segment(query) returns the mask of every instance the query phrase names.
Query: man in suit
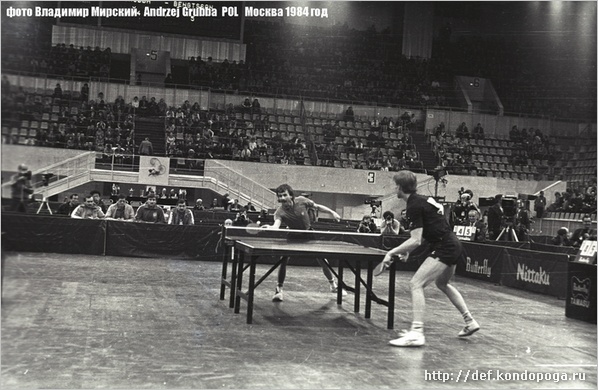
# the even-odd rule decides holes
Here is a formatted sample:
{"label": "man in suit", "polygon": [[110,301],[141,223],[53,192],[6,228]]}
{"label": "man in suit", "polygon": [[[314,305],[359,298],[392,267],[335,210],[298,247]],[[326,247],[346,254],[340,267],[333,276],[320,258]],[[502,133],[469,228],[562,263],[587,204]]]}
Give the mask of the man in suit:
{"label": "man in suit", "polygon": [[495,195],[495,204],[488,209],[488,236],[490,240],[495,240],[499,235],[501,231],[502,227],[502,222],[504,215],[504,211],[502,207],[502,195]]}

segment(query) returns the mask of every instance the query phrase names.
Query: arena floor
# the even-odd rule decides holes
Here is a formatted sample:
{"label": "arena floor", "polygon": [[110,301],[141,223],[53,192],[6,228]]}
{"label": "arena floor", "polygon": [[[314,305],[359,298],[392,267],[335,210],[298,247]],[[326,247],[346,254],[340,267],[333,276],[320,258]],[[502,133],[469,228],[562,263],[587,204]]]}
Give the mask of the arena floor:
{"label": "arena floor", "polygon": [[[270,301],[275,282],[272,277],[256,292],[254,324],[246,325],[244,304],[240,314],[234,314],[227,301],[219,300],[221,264],[214,262],[30,253],[6,253],[5,257],[1,330],[1,387],[73,389],[90,388],[199,388],[263,388],[267,389],[340,388],[344,389],[517,388],[597,388],[597,344],[596,325],[566,318],[563,300],[459,277],[453,281],[464,295],[473,314],[483,328],[466,341],[455,337],[461,326],[461,316],[442,293],[433,287],[427,289],[426,347],[401,349],[387,345],[388,340],[397,337],[397,331],[409,327],[410,301],[407,286],[411,273],[398,273],[395,330],[387,330],[385,307],[374,305],[371,320],[353,312],[351,295],[342,306],[337,306],[319,267],[289,266],[284,302],[275,304]],[[549,380],[537,381],[541,374]]]}

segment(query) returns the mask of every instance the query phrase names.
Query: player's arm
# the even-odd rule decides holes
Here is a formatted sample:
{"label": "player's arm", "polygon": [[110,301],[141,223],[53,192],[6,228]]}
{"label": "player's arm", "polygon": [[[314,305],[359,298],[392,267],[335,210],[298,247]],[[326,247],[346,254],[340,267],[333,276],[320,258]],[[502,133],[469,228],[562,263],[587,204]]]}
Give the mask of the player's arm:
{"label": "player's arm", "polygon": [[278,217],[277,217],[272,225],[263,225],[262,228],[271,229],[279,229],[282,223],[282,219]]}
{"label": "player's arm", "polygon": [[325,212],[331,214],[336,221],[338,222],[341,220],[340,215],[331,209],[326,206],[318,204],[314,204],[314,206],[316,209],[316,210]]}
{"label": "player's arm", "polygon": [[383,261],[385,263],[389,266],[392,262],[392,258],[397,256],[402,257],[406,260],[406,256],[412,251],[422,245],[423,240],[422,236],[423,228],[415,228],[410,231],[410,237],[404,242],[397,247],[392,249],[387,252]]}

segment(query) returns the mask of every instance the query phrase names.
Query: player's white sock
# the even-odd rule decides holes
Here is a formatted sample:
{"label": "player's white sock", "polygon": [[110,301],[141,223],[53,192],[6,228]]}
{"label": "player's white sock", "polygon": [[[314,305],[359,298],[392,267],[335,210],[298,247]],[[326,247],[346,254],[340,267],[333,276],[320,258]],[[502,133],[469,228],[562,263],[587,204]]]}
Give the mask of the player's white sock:
{"label": "player's white sock", "polygon": [[422,333],[423,333],[424,329],[424,323],[422,322],[417,321],[413,321],[411,327],[411,331],[416,331]]}
{"label": "player's white sock", "polygon": [[466,312],[462,314],[464,320],[466,324],[469,323],[470,323],[474,320],[470,312],[468,311],[466,311]]}

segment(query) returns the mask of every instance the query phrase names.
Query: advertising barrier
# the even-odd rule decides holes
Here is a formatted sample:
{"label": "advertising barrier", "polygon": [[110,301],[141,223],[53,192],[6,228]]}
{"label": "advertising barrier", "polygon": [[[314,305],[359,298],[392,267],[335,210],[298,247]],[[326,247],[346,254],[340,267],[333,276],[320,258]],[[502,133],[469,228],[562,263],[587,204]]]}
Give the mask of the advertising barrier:
{"label": "advertising barrier", "polygon": [[535,252],[530,250],[526,250],[505,248],[502,263],[502,274],[501,283],[506,286],[522,289],[562,298],[566,297],[567,281],[567,263],[570,255],[544,252]]}
{"label": "advertising barrier", "polygon": [[[110,220],[78,220],[62,217],[38,215],[4,213],[2,220],[2,246],[4,250],[57,253],[71,253],[135,257],[190,259],[221,262],[220,237],[221,226],[216,223],[204,223],[193,226],[176,226],[161,224],[136,223]],[[458,275],[562,298],[567,296],[567,285],[583,286],[588,275],[581,274],[573,284],[567,277],[567,262],[570,256],[566,254],[518,249],[504,244],[463,242],[464,255],[457,265]],[[399,262],[396,267],[400,271],[415,271],[430,252],[426,245],[411,253],[408,263]],[[381,249],[389,250],[401,244],[408,236],[384,236]],[[364,235],[362,245],[372,245],[368,237]],[[313,264],[313,258],[309,261],[305,264]],[[590,279],[592,287],[596,283]]]}
{"label": "advertising barrier", "polygon": [[593,323],[597,323],[597,291],[596,287],[597,279],[597,266],[581,262],[573,261],[568,263],[568,278],[566,306],[566,316],[569,317]]}
{"label": "advertising barrier", "polygon": [[468,242],[463,244],[464,250],[464,254],[457,265],[456,274],[459,275],[469,277],[494,283],[500,283],[501,279],[502,256],[505,249],[504,247],[485,244],[479,244]]}
{"label": "advertising barrier", "polygon": [[2,213],[2,249],[12,251],[60,253],[77,254],[103,255],[106,238],[106,228],[108,221],[104,220],[87,220],[56,217],[41,215],[20,214]]}
{"label": "advertising barrier", "polygon": [[107,233],[106,255],[115,256],[146,257],[154,257],[180,259],[193,259],[211,261],[221,261],[221,255],[216,252],[219,239],[220,225],[203,225],[183,226],[160,224],[137,223],[118,221],[109,221]]}

